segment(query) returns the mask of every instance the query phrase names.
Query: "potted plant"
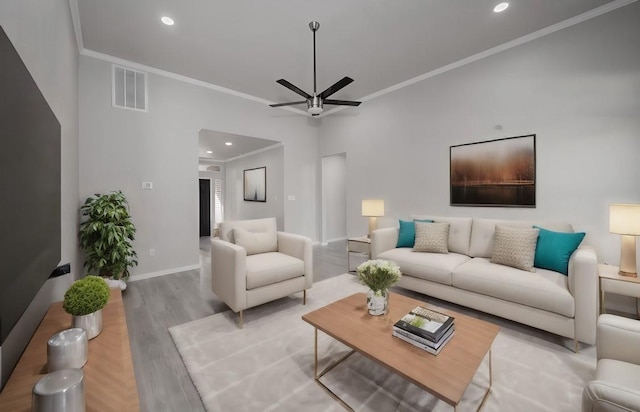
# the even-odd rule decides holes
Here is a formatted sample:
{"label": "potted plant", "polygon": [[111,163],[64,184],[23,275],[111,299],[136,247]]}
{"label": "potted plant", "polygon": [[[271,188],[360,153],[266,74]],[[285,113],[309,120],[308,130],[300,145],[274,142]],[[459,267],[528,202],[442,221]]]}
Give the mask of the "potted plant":
{"label": "potted plant", "polygon": [[357,271],[359,280],[369,288],[367,295],[367,305],[369,314],[374,315],[382,315],[387,312],[388,304],[388,289],[400,279],[401,275],[400,268],[394,261],[379,260],[369,260],[358,266]]}
{"label": "potted plant", "polygon": [[81,208],[82,216],[87,217],[81,222],[79,231],[80,245],[86,255],[86,260],[84,265],[90,272],[115,279],[127,280],[129,276],[129,268],[138,264],[137,255],[132,244],[136,230],[131,218],[126,197],[121,191],[115,191],[108,194],[97,194],[93,197],[88,197]]}
{"label": "potted plant", "polygon": [[72,315],[72,327],[85,329],[87,333],[87,338],[91,339],[97,336],[101,332],[102,326],[102,310],[109,300],[110,294],[110,290],[105,280],[101,277],[89,275],[82,279],[75,281],[65,293],[63,303],[63,309],[68,313]]}

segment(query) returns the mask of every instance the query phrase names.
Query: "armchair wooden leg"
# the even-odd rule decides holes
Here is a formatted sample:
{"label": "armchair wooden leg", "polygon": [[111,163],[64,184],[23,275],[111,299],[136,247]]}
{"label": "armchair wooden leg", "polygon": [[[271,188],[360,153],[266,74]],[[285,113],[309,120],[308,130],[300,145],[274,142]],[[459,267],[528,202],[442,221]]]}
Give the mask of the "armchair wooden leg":
{"label": "armchair wooden leg", "polygon": [[306,290],[304,290],[303,293],[303,305],[306,305]]}
{"label": "armchair wooden leg", "polygon": [[240,329],[243,329],[243,310],[240,310],[239,313],[239,323],[238,325]]}
{"label": "armchair wooden leg", "polygon": [[574,351],[576,354],[579,353],[579,343],[577,339],[578,338],[574,338]]}

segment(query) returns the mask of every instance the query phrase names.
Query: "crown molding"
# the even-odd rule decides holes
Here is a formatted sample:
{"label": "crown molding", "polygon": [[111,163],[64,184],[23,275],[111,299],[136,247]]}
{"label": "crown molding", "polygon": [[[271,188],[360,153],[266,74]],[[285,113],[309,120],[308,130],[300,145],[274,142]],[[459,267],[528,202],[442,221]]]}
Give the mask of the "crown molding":
{"label": "crown molding", "polygon": [[70,11],[71,15],[74,32],[79,53],[81,53],[84,49],[80,19],[79,12],[78,4],[77,0],[69,0]]}

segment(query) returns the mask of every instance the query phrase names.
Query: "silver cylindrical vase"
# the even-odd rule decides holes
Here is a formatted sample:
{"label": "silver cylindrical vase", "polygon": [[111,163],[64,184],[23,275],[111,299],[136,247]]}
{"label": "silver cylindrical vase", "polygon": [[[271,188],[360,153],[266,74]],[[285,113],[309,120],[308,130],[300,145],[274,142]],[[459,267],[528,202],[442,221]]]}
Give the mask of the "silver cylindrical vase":
{"label": "silver cylindrical vase", "polygon": [[102,309],[97,311],[87,315],[81,316],[72,316],[72,328],[81,328],[85,330],[87,334],[89,341],[99,335],[102,329]]}
{"label": "silver cylindrical vase", "polygon": [[72,328],[60,332],[54,335],[48,340],[47,353],[47,371],[50,373],[61,369],[82,368],[86,362],[88,357],[88,341],[87,332],[81,328]]}
{"label": "silver cylindrical vase", "polygon": [[32,412],[56,412],[60,411],[71,412],[85,412],[84,374],[81,369],[63,369],[48,374],[43,377],[34,385],[32,393]]}

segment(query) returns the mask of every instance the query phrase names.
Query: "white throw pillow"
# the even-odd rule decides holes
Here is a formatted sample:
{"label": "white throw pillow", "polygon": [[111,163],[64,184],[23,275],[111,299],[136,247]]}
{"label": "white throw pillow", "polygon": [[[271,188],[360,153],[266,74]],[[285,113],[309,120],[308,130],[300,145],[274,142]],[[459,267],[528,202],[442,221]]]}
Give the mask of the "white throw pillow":
{"label": "white throw pillow", "polygon": [[448,249],[449,223],[432,223],[415,221],[415,241],[413,250],[419,252],[444,253],[449,253]]}
{"label": "white throw pillow", "polygon": [[497,225],[495,229],[493,249],[490,262],[509,266],[526,271],[534,272],[534,263],[537,240],[539,233],[539,229],[519,228]]}
{"label": "white throw pillow", "polygon": [[264,232],[258,233],[250,232],[244,229],[236,228],[233,231],[235,244],[242,247],[246,250],[246,254],[249,255],[278,251],[277,238],[277,232]]}

